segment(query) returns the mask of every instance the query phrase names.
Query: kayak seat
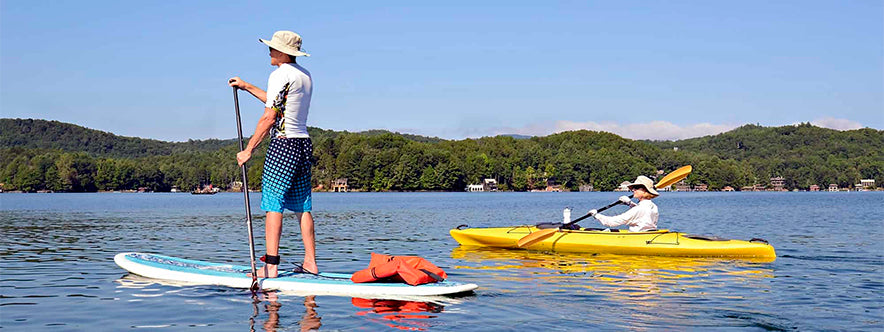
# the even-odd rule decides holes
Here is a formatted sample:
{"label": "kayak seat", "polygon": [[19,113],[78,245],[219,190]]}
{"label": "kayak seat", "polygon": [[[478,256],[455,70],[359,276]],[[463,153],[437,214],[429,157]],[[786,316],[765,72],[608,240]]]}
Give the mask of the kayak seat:
{"label": "kayak seat", "polygon": [[543,223],[539,223],[534,226],[538,228],[539,229],[548,229],[559,228],[573,230],[580,230],[581,228],[577,225],[573,223],[571,224],[566,225],[562,223],[557,223],[545,222]]}
{"label": "kayak seat", "polygon": [[563,224],[564,223],[560,223],[542,222],[544,223],[539,223],[534,226],[538,228],[539,229],[545,229],[558,228],[562,226]]}
{"label": "kayak seat", "polygon": [[730,239],[723,238],[716,236],[693,235],[690,234],[682,234],[682,236],[687,238],[703,240],[710,241],[730,241]]}
{"label": "kayak seat", "polygon": [[610,232],[620,232],[620,229],[616,229],[598,228],[584,228],[580,230],[587,231],[594,231],[603,232],[601,231]]}

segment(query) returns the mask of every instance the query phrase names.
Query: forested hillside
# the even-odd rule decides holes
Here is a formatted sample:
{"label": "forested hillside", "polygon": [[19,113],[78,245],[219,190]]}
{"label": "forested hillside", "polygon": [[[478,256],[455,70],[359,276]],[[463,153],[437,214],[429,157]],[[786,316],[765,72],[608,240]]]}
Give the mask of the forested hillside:
{"label": "forested hillside", "polygon": [[867,157],[880,160],[884,157],[884,132],[868,128],[856,130],[842,131],[816,127],[808,123],[798,125],[769,128],[756,125],[746,125],[722,134],[675,141],[651,142],[657,146],[667,149],[675,147],[684,150],[711,155],[726,159],[744,160],[754,158],[768,158],[775,156],[785,159],[792,158],[819,158],[824,159],[830,156],[841,158],[856,158]]}
{"label": "forested hillside", "polygon": [[[460,140],[448,140],[380,131],[355,133],[309,128],[314,144],[314,186],[328,186],[337,178],[348,178],[351,188],[370,191],[401,191],[424,190],[462,191],[467,184],[480,182],[484,178],[495,178],[504,190],[529,190],[555,184],[574,190],[587,183],[597,190],[613,190],[621,181],[634,179],[638,175],[653,175],[657,170],[670,171],[687,164],[694,165],[694,172],[687,180],[689,184],[707,183],[711,189],[767,184],[772,176],[786,177],[786,187],[805,189],[814,184],[823,186],[833,183],[846,187],[866,178],[884,181],[884,132],[870,129],[838,131],[803,125],[770,128],[748,125],[723,134],[672,142],[634,141],[605,132],[575,131],[524,139],[502,136]],[[0,182],[5,190],[42,190],[67,191],[123,190],[144,187],[156,191],[167,191],[174,186],[189,191],[207,183],[225,189],[239,178],[239,169],[233,159],[238,147],[235,139],[195,141],[175,143],[120,136],[55,121],[0,119]],[[265,144],[255,152],[249,169],[250,185],[259,189]]]}
{"label": "forested hillside", "polygon": [[[855,130],[841,131],[817,127],[807,123],[793,126],[765,127],[755,125],[746,125],[722,134],[676,141],[652,142],[655,146],[668,150],[676,148],[681,151],[704,157],[706,164],[700,164],[706,171],[729,167],[727,162],[723,164],[719,161],[727,160],[746,165],[758,175],[765,174],[784,177],[788,188],[806,188],[813,184],[824,186],[833,183],[843,187],[857,183],[861,179],[876,179],[876,183],[880,184],[882,180],[881,176],[884,171],[884,131],[867,128]],[[721,176],[711,176],[717,180]]]}
{"label": "forested hillside", "polygon": [[193,140],[186,142],[177,143],[131,137],[120,136],[63,122],[31,119],[0,119],[0,147],[7,148],[17,147],[29,149],[47,149],[71,152],[84,152],[93,156],[125,158],[135,158],[176,153],[214,151],[224,146],[235,144],[235,140]]}

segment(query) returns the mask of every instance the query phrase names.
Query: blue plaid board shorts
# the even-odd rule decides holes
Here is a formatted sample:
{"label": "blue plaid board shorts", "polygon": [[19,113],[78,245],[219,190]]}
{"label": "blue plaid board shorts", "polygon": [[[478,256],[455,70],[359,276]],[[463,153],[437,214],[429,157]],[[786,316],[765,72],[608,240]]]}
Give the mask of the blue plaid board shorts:
{"label": "blue plaid board shorts", "polygon": [[311,184],[311,160],[313,153],[312,142],[310,138],[272,138],[265,159],[262,178],[262,198],[261,209],[270,212],[277,212],[282,213],[286,209],[296,212],[308,212],[312,211]]}

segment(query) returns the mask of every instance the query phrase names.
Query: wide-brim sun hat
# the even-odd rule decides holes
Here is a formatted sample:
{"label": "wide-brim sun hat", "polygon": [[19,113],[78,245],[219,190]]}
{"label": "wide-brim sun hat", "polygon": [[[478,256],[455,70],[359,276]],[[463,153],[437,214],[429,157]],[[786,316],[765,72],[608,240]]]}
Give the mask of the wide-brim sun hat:
{"label": "wide-brim sun hat", "polygon": [[259,37],[259,41],[274,49],[286,54],[294,56],[311,56],[307,53],[301,51],[302,37],[295,32],[282,30],[275,32],[270,40],[260,39]]}
{"label": "wide-brim sun hat", "polygon": [[659,196],[659,194],[656,190],[652,180],[645,176],[638,176],[636,180],[628,185],[629,188],[640,186],[643,186],[646,190],[649,193],[656,196]]}

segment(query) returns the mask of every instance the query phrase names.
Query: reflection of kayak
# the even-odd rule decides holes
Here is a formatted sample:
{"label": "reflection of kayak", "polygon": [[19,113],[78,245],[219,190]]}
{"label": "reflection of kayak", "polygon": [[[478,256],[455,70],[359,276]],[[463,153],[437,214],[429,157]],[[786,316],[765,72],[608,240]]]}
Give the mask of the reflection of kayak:
{"label": "reflection of kayak", "polygon": [[[726,274],[743,274],[761,277],[772,277],[771,271],[763,266],[772,261],[770,258],[678,257],[578,253],[554,253],[538,251],[517,251],[498,248],[470,246],[458,246],[451,251],[452,258],[476,264],[471,267],[460,266],[460,268],[483,270],[504,270],[533,269],[529,276],[536,277],[535,273],[542,270],[555,271],[557,276],[563,274],[592,273],[606,276],[644,274],[659,275],[664,279],[678,279],[682,277],[689,277],[712,270]],[[736,267],[743,269],[739,271],[730,271]]]}
{"label": "reflection of kayak", "polygon": [[766,280],[774,278],[773,267],[770,263],[774,258],[732,257],[677,257],[576,253],[560,253],[473,246],[457,246],[451,252],[451,257],[462,262],[458,269],[464,275],[481,275],[493,281],[487,282],[490,293],[520,293],[530,287],[533,294],[562,294],[603,296],[625,306],[654,307],[661,305],[672,310],[679,309],[665,305],[674,299],[680,303],[692,303],[686,299],[694,298],[698,301],[708,300],[712,294],[735,285],[761,292],[769,291],[770,283]]}
{"label": "reflection of kayak", "polygon": [[[372,298],[396,298],[412,296],[424,296],[447,295],[472,291],[479,286],[472,284],[447,281],[415,286],[402,283],[353,283],[350,279],[351,274],[329,273],[321,273],[317,275],[284,271],[276,278],[258,279],[261,289],[289,291],[315,295],[327,295],[358,296]],[[186,282],[190,284],[220,285],[238,288],[250,288],[253,279],[246,274],[252,269],[248,266],[241,266],[183,259],[174,257],[141,253],[122,253],[116,255],[114,259],[117,265],[131,272],[145,277]]]}
{"label": "reflection of kayak", "polygon": [[[775,259],[776,255],[773,247],[763,240],[755,239],[750,241],[723,239],[717,237],[701,236],[663,230],[644,232],[630,232],[625,230],[583,229],[575,230],[562,229],[549,238],[523,249],[563,252],[578,252],[604,254],[699,257],[754,257]],[[515,226],[513,227],[483,228],[455,228],[450,231],[451,236],[462,245],[519,249],[516,242],[523,237],[539,230],[536,226]]]}

